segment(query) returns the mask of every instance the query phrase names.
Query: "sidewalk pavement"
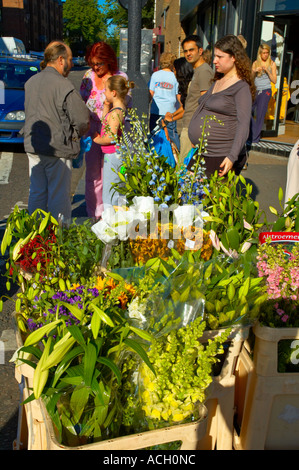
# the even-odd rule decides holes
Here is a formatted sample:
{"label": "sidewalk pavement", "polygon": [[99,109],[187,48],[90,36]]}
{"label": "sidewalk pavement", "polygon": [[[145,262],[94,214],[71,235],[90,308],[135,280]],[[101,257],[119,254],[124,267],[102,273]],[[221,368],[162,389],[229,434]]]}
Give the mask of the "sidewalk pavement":
{"label": "sidewalk pavement", "polygon": [[[0,339],[0,344],[4,345],[4,353],[5,363],[0,361],[0,450],[12,450],[13,442],[17,435],[18,417],[18,409],[20,398],[19,388],[14,376],[14,365],[8,362],[16,348],[16,344],[14,334],[14,325],[12,315],[13,304],[10,302],[4,302],[11,305],[6,307],[12,311],[5,313],[11,319],[7,321],[7,329],[4,330]],[[248,183],[252,185],[252,198],[260,203],[260,209],[265,211],[267,218],[269,222],[273,221],[273,215],[269,210],[269,206],[273,206],[280,212],[278,197],[278,193],[280,186],[285,193],[287,166],[288,158],[251,151],[249,157],[247,170],[243,170],[242,174]],[[85,186],[84,179],[85,168],[83,166],[80,170],[75,170],[73,175],[72,190],[74,195],[72,216],[77,218],[77,223],[81,223],[87,219],[84,191]],[[3,356],[3,351],[0,350],[0,360]]]}

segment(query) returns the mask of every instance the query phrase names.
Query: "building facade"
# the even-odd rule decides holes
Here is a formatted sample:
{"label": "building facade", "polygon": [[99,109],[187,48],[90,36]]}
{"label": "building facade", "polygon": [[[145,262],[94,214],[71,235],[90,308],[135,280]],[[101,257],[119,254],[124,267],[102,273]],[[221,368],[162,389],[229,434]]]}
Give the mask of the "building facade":
{"label": "building facade", "polygon": [[63,39],[63,6],[61,0],[2,0],[1,4],[0,27],[1,36],[12,36],[22,40],[24,43],[27,51],[31,50],[36,51],[43,51],[45,47],[52,39]]}
{"label": "building facade", "polygon": [[[289,130],[299,136],[299,43],[298,39],[299,21],[299,0],[160,0],[156,0],[156,30],[160,32],[160,41],[159,54],[165,50],[171,50],[178,55],[182,55],[182,51],[176,43],[189,34],[197,34],[201,37],[204,47],[213,50],[213,46],[219,38],[227,34],[242,34],[247,42],[246,51],[253,62],[256,58],[258,47],[262,42],[271,45],[272,57],[277,66],[278,78],[275,88],[273,86],[271,102],[264,125],[263,136],[270,138],[285,135],[287,124]],[[179,12],[179,22],[176,15],[170,19],[171,7]],[[156,57],[157,55],[157,44],[154,45]]]}

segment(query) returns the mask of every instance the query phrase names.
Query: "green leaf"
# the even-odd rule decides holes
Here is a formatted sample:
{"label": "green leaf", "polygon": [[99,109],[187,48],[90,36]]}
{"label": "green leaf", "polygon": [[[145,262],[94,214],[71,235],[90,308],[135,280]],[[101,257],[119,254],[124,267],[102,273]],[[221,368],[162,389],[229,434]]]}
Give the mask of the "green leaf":
{"label": "green leaf", "polygon": [[82,333],[80,328],[76,325],[73,325],[68,327],[68,330],[71,334],[76,340],[80,345],[84,347],[85,345],[85,341]]}
{"label": "green leaf", "polygon": [[227,230],[226,235],[227,233],[227,238],[229,245],[229,247],[238,251],[240,243],[240,237],[238,231],[235,227],[228,227]]}
{"label": "green leaf", "polygon": [[135,327],[129,326],[130,330],[134,332],[137,335],[143,339],[147,341],[152,342],[154,341],[154,337],[152,335],[145,331]]}
{"label": "green leaf", "polygon": [[95,368],[95,366],[97,358],[97,353],[96,348],[94,344],[90,342],[87,346],[85,351],[84,360],[84,380],[87,387],[91,386],[91,384]]}
{"label": "green leaf", "polygon": [[54,366],[61,362],[69,350],[70,349],[71,349],[75,342],[75,338],[71,337],[66,340],[61,342],[59,346],[55,348],[44,362],[42,369],[43,371],[49,369]]}
{"label": "green leaf", "polygon": [[112,327],[114,327],[114,323],[113,322],[107,314],[97,306],[93,303],[91,302],[89,305],[94,312],[95,314],[99,315],[100,319],[105,323]]}
{"label": "green leaf", "polygon": [[88,401],[90,393],[90,389],[88,387],[84,386],[77,386],[73,392],[70,399],[70,405],[75,421],[78,423],[80,419],[86,405]]}
{"label": "green leaf", "polygon": [[72,314],[73,315],[81,322],[84,315],[84,311],[77,306],[73,304],[70,304],[62,301],[58,303],[66,307]]}
{"label": "green leaf", "polygon": [[62,375],[68,368],[69,367],[72,360],[76,357],[83,353],[84,349],[80,346],[77,346],[72,350],[67,353],[63,360],[59,363],[55,369],[55,371],[53,379],[52,387],[55,387],[59,379]]}
{"label": "green leaf", "polygon": [[39,228],[38,233],[41,234],[47,226],[48,224],[49,219],[51,214],[49,213],[47,213],[43,219],[41,223]]}
{"label": "green leaf", "polygon": [[141,345],[134,340],[130,339],[131,338],[126,338],[124,341],[125,344],[131,349],[137,353],[150,369],[156,376],[155,371],[150,361],[146,352]]}
{"label": "green leaf", "polygon": [[60,322],[61,324],[61,320],[56,320],[46,325],[33,332],[27,337],[25,341],[24,346],[28,346],[33,345],[37,343],[42,340],[44,336],[47,336]]}
{"label": "green leaf", "polygon": [[114,362],[109,359],[105,357],[99,357],[96,361],[110,368],[115,375],[117,379],[118,384],[120,385],[121,381],[121,373],[119,369]]}
{"label": "green leaf", "polygon": [[93,335],[93,336],[95,340],[98,336],[99,331],[101,323],[101,318],[99,314],[95,311],[94,312],[92,316],[91,323],[91,328]]}

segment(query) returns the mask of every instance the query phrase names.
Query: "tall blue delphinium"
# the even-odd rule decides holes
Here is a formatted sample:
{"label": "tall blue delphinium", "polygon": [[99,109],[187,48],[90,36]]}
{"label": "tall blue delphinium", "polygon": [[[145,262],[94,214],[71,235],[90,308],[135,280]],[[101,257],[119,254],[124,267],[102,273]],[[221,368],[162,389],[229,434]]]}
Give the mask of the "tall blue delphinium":
{"label": "tall blue delphinium", "polygon": [[204,192],[203,188],[209,188],[208,179],[205,172],[205,161],[202,154],[207,153],[207,144],[208,146],[207,136],[209,135],[210,121],[213,120],[222,125],[223,123],[214,116],[207,115],[203,118],[202,133],[199,143],[196,147],[193,157],[194,163],[188,171],[186,165],[182,166],[178,173],[178,180],[180,204],[190,204],[197,205],[201,204],[204,196]]}

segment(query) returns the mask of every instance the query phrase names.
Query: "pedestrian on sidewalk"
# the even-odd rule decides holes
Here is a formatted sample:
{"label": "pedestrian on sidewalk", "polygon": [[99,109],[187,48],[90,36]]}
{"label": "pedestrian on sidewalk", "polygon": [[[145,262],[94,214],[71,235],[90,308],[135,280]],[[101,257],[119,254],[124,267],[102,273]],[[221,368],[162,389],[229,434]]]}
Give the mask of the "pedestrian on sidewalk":
{"label": "pedestrian on sidewalk", "polygon": [[[246,150],[245,145],[249,132],[252,102],[255,95],[255,88],[252,77],[250,60],[244,48],[238,38],[232,34],[219,39],[215,45],[214,62],[216,71],[213,85],[209,89],[198,101],[198,107],[190,121],[189,130],[189,137],[193,146],[197,146],[202,136],[203,119],[209,116],[215,116],[220,123],[215,120],[209,120],[209,128],[206,134],[206,150],[203,156],[205,160],[207,177],[218,171],[219,176],[225,176],[231,169],[238,175],[246,162]],[[188,165],[189,170],[194,163],[193,157]]]}
{"label": "pedestrian on sidewalk", "polygon": [[[150,131],[151,133],[156,126],[156,121],[160,118],[164,119],[166,113],[174,113],[176,109],[176,104],[178,100],[178,82],[174,73],[174,61],[176,58],[175,54],[169,52],[165,52],[161,54],[160,63],[160,69],[152,74],[149,85],[149,92],[152,98],[150,110],[150,120],[149,125]],[[172,120],[165,122],[170,140],[175,144],[179,151],[180,144],[175,120]]]}
{"label": "pedestrian on sidewalk", "polygon": [[194,72],[192,80],[189,89],[185,105],[185,110],[182,123],[182,128],[180,136],[180,164],[183,164],[185,158],[191,149],[192,147],[188,134],[188,128],[192,117],[198,106],[198,99],[210,88],[214,74],[213,70],[203,57],[203,48],[199,36],[195,35],[190,35],[185,38],[182,43],[185,59],[193,66]]}
{"label": "pedestrian on sidewalk", "polygon": [[[254,143],[258,143],[260,140],[265,117],[267,112],[270,99],[272,95],[272,90],[271,83],[276,84],[277,78],[277,71],[275,62],[272,61],[271,56],[271,50],[270,46],[266,44],[261,44],[258,50],[257,59],[252,66],[252,71],[255,77],[256,95],[252,108],[252,112],[250,133],[248,141],[249,144]],[[254,119],[254,112],[256,116]]]}
{"label": "pedestrian on sidewalk", "polygon": [[[109,77],[116,75],[120,75],[129,80],[126,74],[118,70],[117,58],[115,53],[111,46],[100,40],[87,49],[85,60],[91,68],[87,70],[83,77],[80,89],[80,93],[90,112],[90,128],[87,136],[94,137],[95,133],[101,131],[104,103],[106,98],[105,93],[105,84]],[[103,202],[103,170],[104,160],[101,146],[94,141],[90,149],[85,155],[86,168],[85,181],[85,195],[87,215],[95,221],[100,218],[104,209]]]}
{"label": "pedestrian on sidewalk", "polygon": [[103,120],[100,132],[93,140],[96,144],[101,145],[101,149],[104,156],[103,177],[103,200],[104,210],[114,205],[118,205],[120,194],[116,191],[112,189],[112,184],[121,182],[118,175],[122,162],[121,153],[117,144],[122,133],[122,127],[124,123],[126,113],[127,97],[130,90],[134,88],[135,84],[127,81],[124,77],[115,75],[111,77],[106,81],[105,90],[106,99],[104,103],[103,112]]}
{"label": "pedestrian on sidewalk", "polygon": [[31,77],[25,84],[25,124],[23,129],[25,150],[29,160],[29,167],[30,185],[28,207],[30,215],[38,208],[50,213],[57,219],[62,215],[66,224],[71,221],[71,201],[70,197],[71,187],[72,159],[76,158],[80,151],[80,139],[87,131],[89,127],[89,112],[80,95],[67,77],[72,67],[72,51],[67,45],[60,41],[53,41],[46,48],[44,52],[44,60],[41,65],[41,72]]}
{"label": "pedestrian on sidewalk", "polygon": [[188,92],[189,86],[193,76],[194,70],[192,64],[188,63],[184,56],[174,60],[174,71],[176,78],[178,82],[178,108],[172,113],[168,111],[165,115],[165,121],[171,122],[180,120],[183,116],[185,111],[185,104]]}

